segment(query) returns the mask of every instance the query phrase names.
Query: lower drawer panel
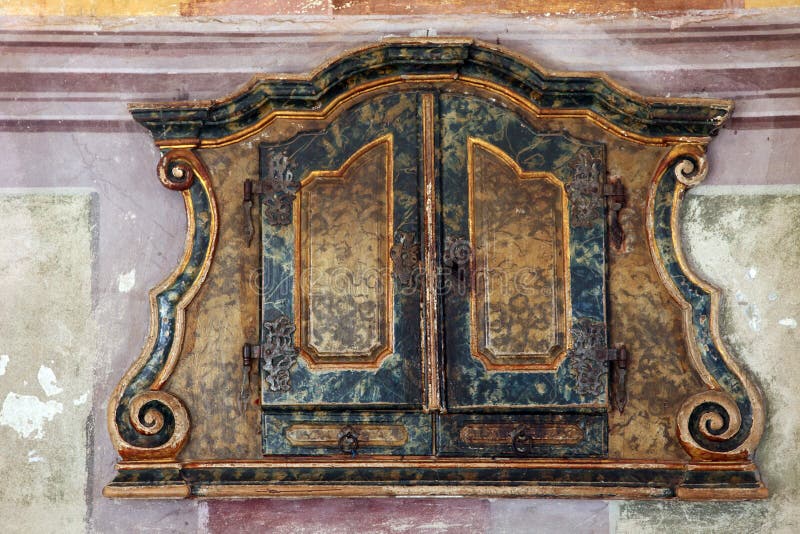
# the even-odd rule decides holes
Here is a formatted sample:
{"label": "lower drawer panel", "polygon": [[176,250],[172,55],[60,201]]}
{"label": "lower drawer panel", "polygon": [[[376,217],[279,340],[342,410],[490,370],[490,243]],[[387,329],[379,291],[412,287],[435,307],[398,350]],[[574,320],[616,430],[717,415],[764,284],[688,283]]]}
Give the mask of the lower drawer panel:
{"label": "lower drawer panel", "polygon": [[418,413],[388,412],[341,412],[315,411],[317,412],[275,413],[264,412],[262,416],[262,449],[264,455],[325,455],[338,454],[355,455],[359,454],[374,455],[432,455],[432,419],[430,415]]}
{"label": "lower drawer panel", "polygon": [[590,414],[582,413],[516,413],[512,414],[447,414],[439,416],[439,423],[437,435],[437,451],[440,456],[490,457],[603,457],[607,455],[607,415],[603,413]]}

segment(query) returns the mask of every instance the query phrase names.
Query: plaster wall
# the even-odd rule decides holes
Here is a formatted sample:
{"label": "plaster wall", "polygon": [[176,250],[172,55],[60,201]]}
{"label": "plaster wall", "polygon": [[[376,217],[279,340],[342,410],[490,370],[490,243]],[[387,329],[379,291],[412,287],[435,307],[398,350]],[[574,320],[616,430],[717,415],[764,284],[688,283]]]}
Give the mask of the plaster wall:
{"label": "plaster wall", "polygon": [[[0,183],[0,469],[5,475],[0,490],[0,530],[6,532],[242,532],[256,530],[304,532],[660,532],[666,529],[695,532],[792,532],[800,530],[800,456],[794,445],[800,432],[798,380],[800,376],[800,287],[796,282],[800,253],[800,172],[800,48],[800,12],[746,13],[661,19],[567,19],[504,17],[418,17],[329,19],[127,20],[0,19],[0,144],[5,158]],[[724,290],[722,333],[729,346],[762,386],[767,400],[768,426],[757,458],[773,496],[765,502],[708,504],[480,499],[424,499],[130,502],[110,501],[99,494],[112,475],[116,457],[105,430],[105,403],[116,383],[142,348],[149,325],[147,291],[173,269],[182,251],[185,226],[181,197],[164,189],[154,176],[159,155],[146,132],[131,121],[124,106],[129,101],[217,97],[233,90],[257,72],[303,72],[347,48],[388,35],[468,35],[499,42],[556,70],[604,70],[641,93],[736,98],[738,108],[731,124],[712,145],[709,179],[689,194],[681,216],[687,251],[698,270]]]}

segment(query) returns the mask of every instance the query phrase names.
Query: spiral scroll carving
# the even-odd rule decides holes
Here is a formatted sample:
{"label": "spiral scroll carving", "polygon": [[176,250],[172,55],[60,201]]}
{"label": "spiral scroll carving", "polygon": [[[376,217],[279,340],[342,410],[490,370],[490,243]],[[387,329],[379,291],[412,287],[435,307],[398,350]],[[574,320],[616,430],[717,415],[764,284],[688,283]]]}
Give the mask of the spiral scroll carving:
{"label": "spiral scroll carving", "polygon": [[108,408],[108,425],[112,441],[124,461],[150,460],[157,461],[173,461],[188,440],[190,427],[189,413],[184,405],[175,395],[162,390],[181,355],[181,343],[185,321],[184,312],[205,279],[212,260],[217,232],[218,214],[206,167],[193,151],[186,149],[173,149],[164,154],[157,167],[159,180],[169,189],[181,191],[184,199],[187,217],[187,241],[182,260],[170,276],[150,292],[151,326],[150,336],[139,357],[119,383]]}
{"label": "spiral scroll carving", "polygon": [[136,432],[150,438],[137,445],[125,442],[119,451],[122,457],[127,460],[150,459],[157,457],[173,458],[180,451],[185,444],[189,436],[189,414],[182,402],[176,396],[164,391],[145,391],[133,397],[128,407],[128,411],[131,425]]}
{"label": "spiral scroll carving", "polygon": [[744,428],[740,410],[733,398],[726,393],[718,391],[707,391],[688,398],[684,403],[678,413],[678,432],[680,440],[692,457],[702,459],[721,459],[735,457],[746,457],[749,453],[743,446],[746,428]]}
{"label": "spiral scroll carving", "polygon": [[691,154],[683,154],[681,158],[675,165],[675,174],[678,181],[688,187],[693,187],[704,181],[708,172],[707,160],[705,155]]}
{"label": "spiral scroll carving", "polygon": [[764,429],[764,411],[761,392],[728,352],[719,334],[718,323],[719,290],[703,280],[693,272],[682,251],[678,220],[680,205],[686,190],[703,181],[707,175],[708,169],[704,145],[682,144],[672,148],[659,165],[648,199],[648,240],[657,270],[666,287],[683,309],[683,319],[690,361],[708,390],[686,398],[677,415],[677,430],[679,441],[688,454],[695,460],[736,460],[749,457],[757,446]]}
{"label": "spiral scroll carving", "polygon": [[194,165],[196,165],[196,157],[191,151],[183,149],[175,149],[166,153],[159,162],[157,169],[159,179],[162,184],[169,189],[181,191],[188,189],[194,183],[195,175]]}

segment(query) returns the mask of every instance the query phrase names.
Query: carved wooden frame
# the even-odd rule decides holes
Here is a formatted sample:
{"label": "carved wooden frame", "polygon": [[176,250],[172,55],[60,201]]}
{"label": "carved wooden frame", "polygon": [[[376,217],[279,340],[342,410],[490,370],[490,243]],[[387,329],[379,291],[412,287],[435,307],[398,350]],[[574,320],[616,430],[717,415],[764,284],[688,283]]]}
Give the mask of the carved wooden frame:
{"label": "carved wooden frame", "polygon": [[[304,358],[309,369],[322,369],[327,368],[342,369],[353,367],[359,369],[378,368],[391,353],[393,330],[389,328],[387,334],[387,342],[380,346],[373,346],[368,354],[342,353],[342,357],[332,360],[321,357],[315,346],[300,344],[300,356]],[[368,143],[348,158],[340,168],[334,171],[314,171],[304,178],[301,185],[305,186],[314,182],[317,178],[328,179],[341,179],[347,172],[362,156],[380,145],[386,145],[385,170],[387,182],[391,179],[393,164],[393,135],[387,134]],[[391,243],[386,247],[385,262],[386,268],[384,284],[386,295],[384,299],[384,311],[388,321],[394,314],[391,298],[393,291],[393,279],[388,268],[390,264],[390,253]],[[302,257],[301,216],[301,208],[294,213],[295,241],[295,271],[301,274]],[[387,187],[387,221],[388,228],[387,239],[392,239],[393,215],[393,193],[391,187]],[[296,307],[294,320],[299,330],[303,329],[302,315],[304,303]],[[295,294],[303,300],[302,283],[299,276],[295,278],[294,288]],[[298,208],[302,205],[302,201],[297,202]],[[302,192],[297,195],[302,199]]]}
{"label": "carved wooden frame", "polygon": [[[246,88],[219,101],[131,105],[134,119],[150,130],[163,154],[156,170],[163,186],[183,194],[188,222],[184,256],[175,271],[150,293],[150,334],[141,353],[115,389],[108,406],[108,427],[113,445],[121,457],[116,478],[103,491],[109,497],[384,495],[445,495],[623,497],[705,499],[764,498],[767,493],[752,458],[764,428],[765,415],[760,391],[726,350],[718,333],[719,291],[691,272],[681,248],[676,215],[685,190],[701,182],[708,173],[704,148],[732,111],[732,101],[642,97],[620,86],[602,74],[551,72],[498,46],[467,39],[387,40],[346,53],[306,76],[282,75],[256,77]],[[686,399],[677,415],[677,437],[692,460],[685,462],[649,460],[485,459],[379,458],[228,461],[224,459],[197,461],[177,459],[190,434],[189,409],[164,387],[181,355],[185,310],[202,285],[213,259],[219,221],[210,175],[194,149],[219,147],[240,141],[259,132],[278,117],[323,118],[355,96],[394,85],[450,83],[454,80],[497,93],[542,118],[583,118],[617,136],[636,143],[673,147],[659,165],[649,190],[647,216],[648,247],[662,281],[683,310],[685,337],[692,365],[707,389]],[[397,484],[403,469],[417,469],[417,482]],[[502,477],[505,469],[516,469],[519,475],[512,484]]]}
{"label": "carved wooden frame", "polygon": [[[570,237],[569,213],[567,205],[567,192],[564,184],[550,172],[524,172],[517,163],[501,150],[489,143],[473,137],[468,137],[468,168],[470,213],[474,213],[474,194],[475,170],[473,166],[474,149],[477,145],[514,170],[517,180],[543,180],[557,188],[561,196],[561,215],[562,233],[560,241],[564,256],[562,268],[563,283],[562,291],[565,305],[562,311],[563,330],[565,341],[565,347],[550,347],[548,354],[537,354],[529,361],[518,363],[519,358],[513,363],[498,362],[499,357],[482,352],[475,337],[471,341],[472,356],[480,361],[487,370],[555,370],[560,365],[567,353],[566,346],[570,336],[570,326],[573,319],[567,315],[571,309],[570,280],[570,252],[569,247]],[[470,297],[472,304],[470,323],[474,332],[477,325],[476,284],[470,284]],[[470,244],[472,251],[477,251],[477,244],[471,231],[472,239]],[[469,224],[474,224],[472,217]]]}

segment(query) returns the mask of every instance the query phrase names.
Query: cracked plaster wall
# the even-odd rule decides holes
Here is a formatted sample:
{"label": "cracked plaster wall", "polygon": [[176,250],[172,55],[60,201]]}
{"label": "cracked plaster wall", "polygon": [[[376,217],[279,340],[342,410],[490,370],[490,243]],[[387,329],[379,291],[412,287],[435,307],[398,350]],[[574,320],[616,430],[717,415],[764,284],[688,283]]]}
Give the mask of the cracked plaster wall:
{"label": "cracked plaster wall", "polygon": [[0,190],[0,327],[0,473],[4,473],[0,489],[0,531],[80,531],[88,518],[87,498],[89,442],[95,422],[90,418],[95,358],[95,332],[92,316],[93,217],[97,196],[88,190],[45,190],[8,192]]}

